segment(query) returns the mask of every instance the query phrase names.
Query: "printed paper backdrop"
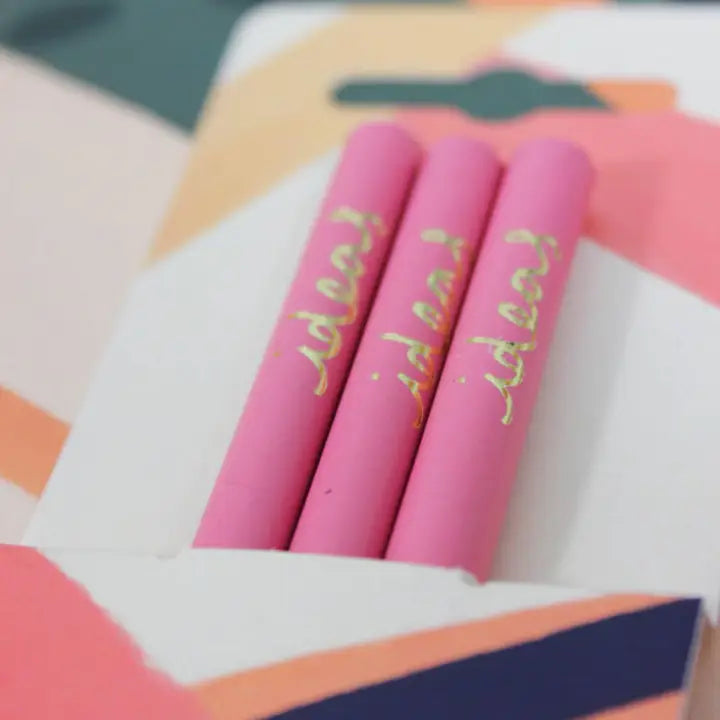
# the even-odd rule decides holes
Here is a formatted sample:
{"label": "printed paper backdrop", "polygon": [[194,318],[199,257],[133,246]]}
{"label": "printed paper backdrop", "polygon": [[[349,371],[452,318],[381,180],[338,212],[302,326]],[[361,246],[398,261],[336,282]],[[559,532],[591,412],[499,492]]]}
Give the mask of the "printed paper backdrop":
{"label": "printed paper backdrop", "polygon": [[[91,688],[76,697],[95,713],[107,699],[93,690],[115,677],[120,711],[133,696],[187,718],[248,704],[260,713],[334,713],[418,701],[463,685],[464,669],[502,681],[502,664],[533,654],[541,668],[562,667],[560,646],[583,632],[581,651],[602,659],[592,683],[540,697],[558,678],[550,673],[522,696],[551,711],[608,717],[676,717],[684,705],[684,679],[702,596],[712,617],[720,595],[716,484],[719,380],[711,369],[720,359],[714,190],[718,185],[720,93],[712,71],[720,14],[712,8],[510,7],[460,10],[274,6],[254,13],[233,35],[180,186],[162,223],[162,209],[183,166],[187,141],[175,128],[136,107],[63,76],[9,50],[0,68],[14,97],[4,138],[13,170],[6,219],[10,263],[2,264],[0,329],[10,351],[0,357],[0,520],[6,539],[17,539],[31,515],[27,544],[87,551],[8,549],[0,561],[7,636],[18,650],[12,697],[58,715],[68,695],[53,692],[54,662]],[[322,561],[273,555],[183,553],[197,524],[318,201],[347,131],[362,119],[393,116],[424,142],[456,130],[491,140],[505,156],[529,135],[558,133],[582,143],[600,169],[593,207],[575,264],[491,584],[466,595],[464,579],[375,562],[368,577],[345,560],[321,574]],[[290,662],[300,655],[473,619],[484,626],[459,630],[467,644],[434,654],[435,639],[406,640],[422,663],[393,662],[395,644]],[[712,679],[718,668],[717,631],[704,636],[692,718],[713,718]],[[513,697],[476,694],[466,700],[509,711]],[[258,618],[275,629],[289,616],[294,625],[253,637]],[[621,660],[633,662],[628,685],[615,683]],[[70,659],[73,652],[96,659],[86,673]],[[412,589],[390,613],[393,585]],[[42,37],[42,23],[25,27],[25,42]],[[262,682],[288,689],[271,702]],[[378,675],[356,675],[359,664],[378,667]],[[46,672],[49,692],[31,694]],[[508,616],[548,606],[548,615]],[[68,583],[47,558],[90,593]],[[656,648],[652,664],[636,650]],[[298,684],[308,666],[322,670]],[[45,60],[62,45],[55,37]]]}
{"label": "printed paper backdrop", "polygon": [[[340,583],[332,582],[331,572],[313,571],[321,587],[295,587],[294,604],[315,597],[303,621],[317,637],[329,636],[334,649],[298,658],[289,657],[287,648],[303,634],[292,620],[283,634],[279,599],[272,595],[259,604],[243,596],[241,578],[249,563],[233,553],[187,553],[183,557],[162,561],[129,556],[58,553],[46,557],[31,548],[0,547],[0,580],[13,586],[12,593],[0,592],[0,632],[3,636],[1,717],[35,720],[51,717],[153,720],[250,720],[254,718],[443,718],[453,719],[531,717],[535,720],[571,718],[661,720],[679,717],[687,700],[687,681],[699,619],[700,601],[637,595],[586,595],[578,591],[545,592],[510,587],[498,589],[515,611],[496,615],[479,587],[455,586],[436,607],[415,608],[411,588],[391,579],[384,587],[377,586],[379,564],[354,560],[348,569],[366,582],[365,589],[356,589],[369,609],[378,602],[386,604],[385,615],[397,623],[402,612],[421,628],[444,616],[454,625],[343,648],[342,638],[334,637],[327,616],[344,619],[342,635],[355,632]],[[297,558],[276,554],[268,568],[299,579]],[[264,651],[284,660],[246,670],[250,657]],[[482,619],[457,624],[462,613]],[[425,581],[437,574],[445,570],[424,570]],[[330,557],[325,564],[328,571],[339,562]],[[367,634],[366,618],[356,624]],[[261,626],[248,632],[248,622]]]}

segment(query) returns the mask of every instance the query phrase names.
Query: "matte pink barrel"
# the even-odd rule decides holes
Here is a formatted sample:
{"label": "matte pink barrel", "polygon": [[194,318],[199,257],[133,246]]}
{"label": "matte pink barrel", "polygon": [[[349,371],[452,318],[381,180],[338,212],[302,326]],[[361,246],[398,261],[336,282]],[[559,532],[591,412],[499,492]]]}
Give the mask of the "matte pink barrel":
{"label": "matte pink barrel", "polygon": [[375,557],[382,557],[429,409],[450,337],[489,214],[500,173],[500,165],[489,146],[464,138],[448,138],[431,149],[414,189],[335,418],[290,547],[292,551]]}
{"label": "matte pink barrel", "polygon": [[[403,129],[386,123],[364,125],[350,137],[333,178],[234,435],[194,541],[197,547],[286,548],[327,433],[398,225],[423,152]],[[256,242],[272,242],[272,238],[255,238]]]}
{"label": "matte pink barrel", "polygon": [[516,152],[505,177],[457,327],[434,403],[386,553],[387,559],[463,568],[483,579],[488,577],[555,326],[571,262],[586,213],[593,174],[587,156],[575,146],[560,140],[535,140],[524,145]]}

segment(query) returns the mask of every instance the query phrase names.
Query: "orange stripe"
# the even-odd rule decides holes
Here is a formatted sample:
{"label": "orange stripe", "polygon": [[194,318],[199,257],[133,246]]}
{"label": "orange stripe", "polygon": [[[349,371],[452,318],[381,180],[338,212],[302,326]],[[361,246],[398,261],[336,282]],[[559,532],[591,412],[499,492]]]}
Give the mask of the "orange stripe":
{"label": "orange stripe", "polygon": [[623,80],[616,81],[608,80],[600,80],[587,83],[588,88],[613,108],[622,112],[648,112],[670,110],[675,107],[676,93],[674,86],[669,83],[661,81],[634,82]]}
{"label": "orange stripe", "polygon": [[54,417],[7,389],[0,388],[0,475],[19,486],[32,495],[39,496],[43,490],[69,432],[69,425]]}
{"label": "orange stripe", "polygon": [[205,682],[196,686],[196,692],[215,720],[246,720],[270,715],[333,695],[461,658],[538,638],[571,627],[625,612],[630,612],[658,604],[665,599],[643,595],[611,595],[589,600],[560,603],[465,624],[421,632],[384,641],[321,653]]}
{"label": "orange stripe", "polygon": [[682,716],[682,711],[684,704],[684,695],[680,693],[671,693],[621,707],[594,714],[590,716],[586,716],[587,720],[679,720]]}

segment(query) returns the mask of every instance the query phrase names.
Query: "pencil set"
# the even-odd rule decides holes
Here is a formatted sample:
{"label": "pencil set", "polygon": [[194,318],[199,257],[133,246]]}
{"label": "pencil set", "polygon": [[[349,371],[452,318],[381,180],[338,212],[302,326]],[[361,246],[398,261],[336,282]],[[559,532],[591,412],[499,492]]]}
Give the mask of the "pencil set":
{"label": "pencil set", "polygon": [[576,245],[583,227],[593,176],[591,165],[582,150],[560,139],[536,139],[518,148],[505,168],[489,145],[466,137],[448,137],[424,150],[399,126],[379,123],[361,126],[349,138],[328,189],[194,539],[195,547],[256,548],[379,558],[463,568],[484,579],[489,573]]}

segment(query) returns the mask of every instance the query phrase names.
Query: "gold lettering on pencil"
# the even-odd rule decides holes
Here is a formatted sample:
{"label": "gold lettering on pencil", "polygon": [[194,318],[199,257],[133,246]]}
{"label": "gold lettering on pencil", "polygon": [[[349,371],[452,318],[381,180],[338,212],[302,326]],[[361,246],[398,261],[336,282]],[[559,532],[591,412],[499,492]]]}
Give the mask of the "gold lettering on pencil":
{"label": "gold lettering on pencil", "polygon": [[421,241],[444,244],[449,250],[455,266],[451,269],[441,268],[434,269],[428,276],[426,284],[436,301],[417,301],[413,303],[411,311],[418,319],[439,335],[438,345],[431,345],[397,333],[389,332],[383,334],[381,338],[394,342],[398,342],[408,346],[407,358],[411,366],[418,371],[422,378],[413,377],[405,372],[398,372],[397,379],[408,388],[417,405],[417,414],[413,424],[416,429],[422,428],[425,411],[423,392],[433,387],[436,375],[434,356],[441,354],[450,334],[450,307],[454,300],[457,289],[457,281],[463,273],[464,250],[467,244],[463,238],[452,236],[440,229],[427,229],[420,234]]}
{"label": "gold lettering on pencil", "polygon": [[397,377],[401,383],[407,387],[417,404],[417,415],[413,425],[418,430],[422,425],[424,414],[424,401],[421,393],[432,386],[435,376],[435,370],[433,356],[439,354],[440,348],[423,343],[396,333],[389,332],[382,335],[383,339],[408,345],[407,357],[411,365],[423,376],[424,380],[418,380],[403,372],[398,372]]}
{"label": "gold lettering on pencil", "polygon": [[514,325],[531,333],[525,342],[511,341],[498,338],[480,337],[469,338],[467,342],[485,344],[492,348],[494,360],[503,367],[511,371],[510,377],[499,377],[491,373],[485,373],[484,378],[497,388],[505,402],[505,412],[501,422],[506,425],[511,424],[513,417],[513,400],[510,389],[516,387],[522,383],[525,373],[525,364],[521,353],[532,352],[537,348],[536,335],[538,316],[538,304],[543,296],[543,290],[537,278],[547,275],[550,268],[550,261],[546,251],[547,247],[551,251],[554,259],[559,260],[561,256],[555,237],[545,235],[537,235],[527,230],[516,230],[508,233],[504,239],[506,243],[530,243],[537,253],[539,262],[538,267],[520,268],[515,271],[510,281],[511,287],[520,294],[527,307],[511,302],[501,302],[498,306],[498,312],[500,316]]}
{"label": "gold lettering on pencil", "polygon": [[318,279],[315,286],[318,292],[327,298],[347,307],[343,314],[334,315],[304,311],[299,311],[291,314],[290,318],[308,321],[308,334],[326,347],[321,348],[305,345],[298,347],[298,351],[310,360],[318,372],[319,378],[313,394],[320,396],[326,392],[328,384],[327,362],[339,354],[342,344],[340,328],[351,324],[356,320],[358,311],[358,281],[366,272],[361,256],[372,250],[374,230],[381,237],[386,231],[380,217],[375,214],[361,212],[346,206],[335,209],[329,219],[336,223],[348,223],[357,229],[360,235],[358,242],[340,244],[333,249],[330,256],[331,265],[342,275],[342,279],[327,277]]}
{"label": "gold lettering on pencil", "polygon": [[453,282],[455,278],[455,274],[453,271],[439,268],[432,271],[428,277],[427,284],[430,290],[444,308],[450,301],[453,290]]}
{"label": "gold lettering on pencil", "polygon": [[418,301],[412,304],[412,313],[433,330],[442,334],[444,334],[446,323],[445,316],[442,310],[436,308],[429,303]]}
{"label": "gold lettering on pencil", "polygon": [[456,264],[460,264],[462,259],[462,251],[465,247],[466,243],[464,239],[460,237],[455,237],[451,236],[442,229],[427,229],[421,233],[421,239],[426,242],[433,243],[438,243],[444,245],[449,249]]}

